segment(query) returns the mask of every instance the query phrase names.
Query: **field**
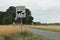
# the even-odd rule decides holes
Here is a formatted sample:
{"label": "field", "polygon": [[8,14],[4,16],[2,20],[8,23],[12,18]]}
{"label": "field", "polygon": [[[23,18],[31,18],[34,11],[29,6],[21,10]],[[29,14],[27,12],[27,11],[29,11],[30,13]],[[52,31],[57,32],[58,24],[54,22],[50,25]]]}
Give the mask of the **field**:
{"label": "field", "polygon": [[23,25],[23,29],[21,31],[21,26],[19,25],[0,25],[0,40],[40,40],[40,38],[38,38],[38,36],[34,34],[33,34],[29,31],[28,30],[25,25]]}
{"label": "field", "polygon": [[53,31],[60,32],[60,25],[33,25],[29,27],[32,28],[33,28],[45,30]]}
{"label": "field", "polygon": [[21,26],[19,25],[0,25],[0,40],[40,40],[42,38],[38,38],[38,36],[34,34],[32,34],[29,30],[28,32],[28,28],[33,28],[37,29],[46,30],[53,31],[60,32],[60,25],[23,25],[22,29],[23,28],[21,31]]}

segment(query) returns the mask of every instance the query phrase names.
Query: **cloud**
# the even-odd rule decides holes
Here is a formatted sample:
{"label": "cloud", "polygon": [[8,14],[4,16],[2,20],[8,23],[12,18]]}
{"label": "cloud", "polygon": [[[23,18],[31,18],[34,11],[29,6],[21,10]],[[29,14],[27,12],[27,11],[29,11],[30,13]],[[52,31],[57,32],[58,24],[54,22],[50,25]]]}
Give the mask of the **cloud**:
{"label": "cloud", "polygon": [[0,0],[0,4],[2,4],[0,6],[3,7],[9,6],[14,5],[12,6],[24,5],[32,9],[39,9],[46,10],[53,7],[60,7],[60,0],[11,0],[13,1],[9,0]]}
{"label": "cloud", "polygon": [[[10,6],[15,6],[24,5],[31,10],[32,14],[32,16],[35,18],[34,21],[49,22],[60,22],[59,19],[60,21],[60,0],[0,0],[0,10],[4,11]],[[49,20],[50,17],[51,20]]]}
{"label": "cloud", "polygon": [[0,10],[4,11],[10,6],[18,6],[25,5],[27,0],[26,1],[24,0],[0,0]]}

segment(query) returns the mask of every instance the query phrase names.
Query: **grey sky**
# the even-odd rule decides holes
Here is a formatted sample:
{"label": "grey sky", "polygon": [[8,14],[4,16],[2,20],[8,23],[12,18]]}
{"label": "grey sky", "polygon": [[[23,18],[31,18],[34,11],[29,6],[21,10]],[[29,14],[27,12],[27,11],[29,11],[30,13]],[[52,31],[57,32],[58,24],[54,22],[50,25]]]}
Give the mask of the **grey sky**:
{"label": "grey sky", "polygon": [[10,6],[16,6],[23,5],[30,9],[32,13],[33,18],[34,16],[34,21],[38,21],[44,23],[52,23],[50,22],[55,23],[60,23],[60,0],[0,0],[0,11],[4,11]]}

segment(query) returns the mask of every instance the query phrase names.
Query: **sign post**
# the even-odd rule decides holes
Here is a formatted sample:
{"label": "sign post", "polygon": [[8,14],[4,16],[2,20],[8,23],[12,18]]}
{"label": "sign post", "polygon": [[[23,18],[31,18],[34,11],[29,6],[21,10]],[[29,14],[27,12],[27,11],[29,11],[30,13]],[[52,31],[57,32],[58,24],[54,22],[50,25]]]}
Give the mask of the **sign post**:
{"label": "sign post", "polygon": [[22,22],[22,18],[25,18],[26,16],[25,10],[25,6],[17,6],[16,9],[16,19],[19,18],[21,19],[21,30],[22,32],[22,27],[23,23]]}
{"label": "sign post", "polygon": [[[22,18],[25,18],[26,16],[25,10],[25,6],[17,6],[16,9],[16,16],[15,21],[18,17],[19,18],[21,19],[21,30],[22,32],[22,28],[23,22],[22,24]],[[24,38],[22,39],[24,40]]]}

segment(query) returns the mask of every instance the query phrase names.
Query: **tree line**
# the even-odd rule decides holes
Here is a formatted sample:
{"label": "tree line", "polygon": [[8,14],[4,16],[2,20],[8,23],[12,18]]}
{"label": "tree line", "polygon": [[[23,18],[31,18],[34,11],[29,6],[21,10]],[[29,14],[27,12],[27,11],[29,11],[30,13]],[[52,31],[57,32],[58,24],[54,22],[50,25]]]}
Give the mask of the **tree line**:
{"label": "tree line", "polygon": [[[17,23],[21,23],[21,19],[19,17],[16,21],[15,19],[16,15],[16,7],[12,6],[10,6],[5,12],[1,11],[0,12],[0,25],[9,24],[13,24],[13,22]],[[22,19],[23,24],[32,24],[34,18],[31,16],[31,12],[27,7],[25,10],[26,13],[26,17]]]}

